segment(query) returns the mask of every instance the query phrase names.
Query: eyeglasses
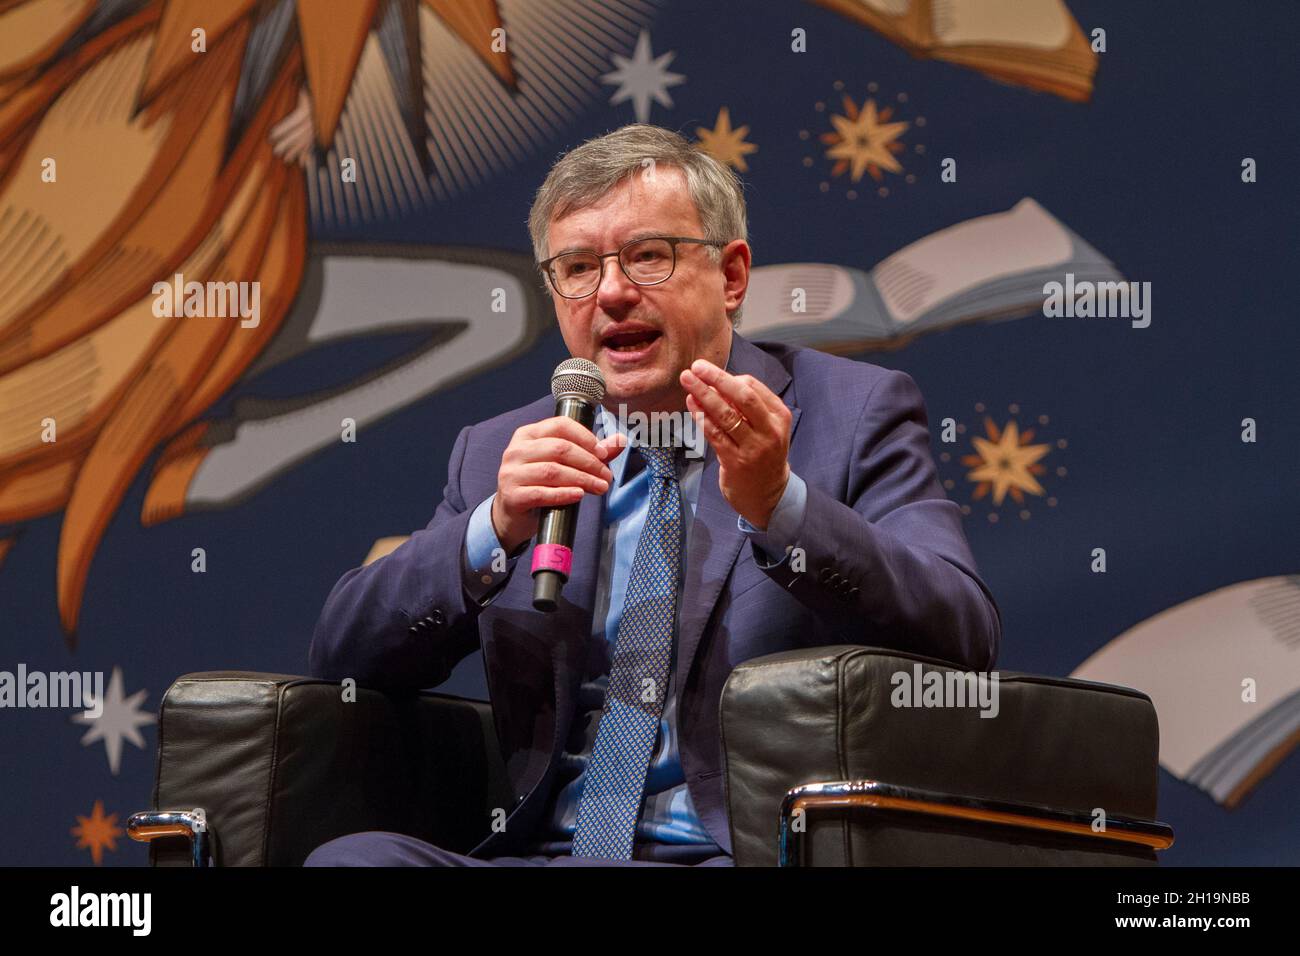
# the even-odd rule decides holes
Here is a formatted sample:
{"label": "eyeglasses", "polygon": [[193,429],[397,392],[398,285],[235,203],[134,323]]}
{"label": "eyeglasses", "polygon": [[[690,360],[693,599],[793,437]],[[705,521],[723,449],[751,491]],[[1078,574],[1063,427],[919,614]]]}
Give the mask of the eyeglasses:
{"label": "eyeglasses", "polygon": [[676,247],[680,242],[718,247],[725,246],[726,242],[684,237],[648,237],[631,240],[614,252],[600,254],[585,251],[566,253],[545,260],[538,264],[547,274],[555,291],[564,298],[582,298],[597,290],[603,276],[604,260],[616,256],[620,267],[629,280],[638,285],[646,286],[659,284],[671,277],[675,269],[677,254]]}

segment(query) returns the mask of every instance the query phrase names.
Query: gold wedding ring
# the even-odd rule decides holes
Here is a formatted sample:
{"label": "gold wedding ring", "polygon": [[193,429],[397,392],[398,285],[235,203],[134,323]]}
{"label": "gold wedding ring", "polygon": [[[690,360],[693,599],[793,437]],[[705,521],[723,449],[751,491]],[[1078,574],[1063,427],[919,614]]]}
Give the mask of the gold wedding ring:
{"label": "gold wedding ring", "polygon": [[728,428],[724,430],[724,433],[729,435],[738,427],[742,424],[745,420],[743,415],[737,415],[737,418],[734,424]]}

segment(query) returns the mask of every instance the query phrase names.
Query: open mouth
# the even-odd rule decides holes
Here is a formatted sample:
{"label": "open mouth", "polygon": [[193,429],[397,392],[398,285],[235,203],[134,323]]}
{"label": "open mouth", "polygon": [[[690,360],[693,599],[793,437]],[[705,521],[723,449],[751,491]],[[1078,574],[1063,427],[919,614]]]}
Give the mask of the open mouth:
{"label": "open mouth", "polygon": [[637,330],[616,331],[604,336],[601,341],[603,347],[613,352],[631,354],[641,352],[659,338],[662,333],[653,329],[635,329]]}

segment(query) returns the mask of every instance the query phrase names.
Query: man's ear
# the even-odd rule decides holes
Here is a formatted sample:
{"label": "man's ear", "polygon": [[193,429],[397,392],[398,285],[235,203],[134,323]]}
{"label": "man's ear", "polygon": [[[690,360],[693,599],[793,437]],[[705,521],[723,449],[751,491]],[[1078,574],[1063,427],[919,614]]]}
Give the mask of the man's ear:
{"label": "man's ear", "polygon": [[734,328],[739,322],[739,312],[747,291],[752,258],[752,254],[748,243],[743,240],[734,240],[722,249],[720,266],[724,279],[724,307],[732,322]]}

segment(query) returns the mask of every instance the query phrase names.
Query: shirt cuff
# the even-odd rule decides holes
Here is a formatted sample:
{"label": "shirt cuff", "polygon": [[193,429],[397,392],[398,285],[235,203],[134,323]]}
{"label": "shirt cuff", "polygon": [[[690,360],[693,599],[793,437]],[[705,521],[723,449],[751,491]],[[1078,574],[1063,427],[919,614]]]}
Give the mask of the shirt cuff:
{"label": "shirt cuff", "polygon": [[484,604],[487,597],[498,589],[510,576],[519,557],[526,548],[526,542],[513,557],[506,555],[493,527],[491,519],[491,510],[495,494],[482,502],[473,512],[467,525],[463,563],[463,579],[465,591],[475,603]]}
{"label": "shirt cuff", "polygon": [[738,516],[738,528],[747,534],[754,545],[773,562],[765,567],[776,567],[785,560],[796,541],[804,520],[807,497],[807,486],[799,476],[791,472],[785,489],[769,520],[766,532],[756,528],[742,516]]}

